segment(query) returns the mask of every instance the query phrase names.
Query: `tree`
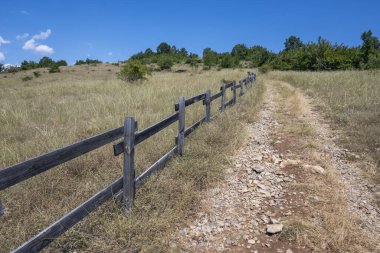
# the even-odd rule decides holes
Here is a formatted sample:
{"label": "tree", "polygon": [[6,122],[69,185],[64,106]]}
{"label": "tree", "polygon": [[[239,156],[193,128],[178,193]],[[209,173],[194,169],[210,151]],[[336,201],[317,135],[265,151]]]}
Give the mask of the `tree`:
{"label": "tree", "polygon": [[361,51],[363,59],[363,63],[365,64],[365,68],[373,68],[377,66],[376,62],[380,61],[380,59],[376,59],[379,57],[380,51],[379,53],[380,47],[380,43],[378,38],[372,35],[372,31],[370,29],[369,31],[362,33],[361,38],[363,42],[361,49]]}
{"label": "tree", "polygon": [[123,66],[121,71],[118,73],[118,77],[123,80],[126,81],[131,82],[135,82],[139,80],[143,80],[147,78],[145,77],[150,74],[149,70],[146,65],[141,63],[140,61],[134,60],[130,60]]}
{"label": "tree", "polygon": [[199,58],[197,54],[190,53],[190,54],[185,63],[189,64],[189,65],[194,69],[198,68],[198,64],[200,59]]}
{"label": "tree", "polygon": [[55,63],[51,58],[44,56],[46,57],[41,58],[38,64],[40,68],[41,67],[48,67],[48,68],[53,66]]}
{"label": "tree", "polygon": [[154,53],[152,49],[151,48],[147,48],[144,53],[144,57],[150,57],[154,55]]}
{"label": "tree", "polygon": [[186,49],[185,48],[181,48],[179,52],[180,55],[185,58],[188,56],[188,53]]}
{"label": "tree", "polygon": [[265,48],[261,46],[253,46],[248,50],[248,54],[247,59],[248,60],[252,62],[253,67],[257,67],[261,66],[270,60],[274,55]]}
{"label": "tree", "polygon": [[60,72],[59,65],[55,63],[56,64],[50,65],[52,66],[48,69],[49,73],[55,73]]}
{"label": "tree", "polygon": [[248,53],[248,48],[243,44],[238,44],[234,46],[231,52],[231,55],[240,59],[241,60],[246,60]]}
{"label": "tree", "polygon": [[57,61],[56,64],[56,65],[61,66],[67,66],[68,65],[66,61],[64,60],[59,60],[61,61]]}
{"label": "tree", "polygon": [[156,51],[157,51],[158,54],[169,54],[171,51],[171,47],[168,43],[164,42],[163,42],[159,44]]}
{"label": "tree", "polygon": [[285,51],[294,50],[296,50],[302,47],[303,45],[303,44],[300,38],[295,36],[290,36],[290,37],[286,39],[284,44],[285,46]]}
{"label": "tree", "polygon": [[209,69],[213,66],[217,65],[218,61],[218,56],[217,52],[214,51],[210,48],[205,48],[203,51],[203,63],[205,67]]}
{"label": "tree", "polygon": [[170,70],[171,68],[174,64],[172,57],[165,55],[166,56],[161,56],[159,59],[157,63],[161,70]]}
{"label": "tree", "polygon": [[221,54],[221,58],[220,67],[223,68],[232,68],[238,65],[239,61],[238,62],[238,58],[230,56],[232,55],[226,52]]}
{"label": "tree", "polygon": [[27,70],[34,69],[39,67],[39,64],[37,62],[31,61],[27,61],[23,60],[25,61],[21,62],[21,67],[20,65],[21,70]]}

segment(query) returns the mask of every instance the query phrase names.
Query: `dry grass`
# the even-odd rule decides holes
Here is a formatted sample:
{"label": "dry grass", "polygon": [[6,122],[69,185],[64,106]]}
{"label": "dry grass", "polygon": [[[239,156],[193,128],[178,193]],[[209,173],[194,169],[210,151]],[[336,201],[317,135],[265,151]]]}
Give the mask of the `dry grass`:
{"label": "dry grass", "polygon": [[356,216],[348,211],[347,204],[344,193],[344,186],[336,172],[332,163],[323,153],[323,143],[320,143],[318,133],[310,121],[303,117],[305,113],[305,103],[299,96],[295,89],[291,89],[280,82],[274,82],[282,98],[280,110],[275,116],[282,124],[279,130],[279,134],[286,136],[294,142],[298,148],[292,150],[290,155],[294,158],[302,160],[307,164],[316,164],[320,165],[326,169],[327,174],[314,174],[297,167],[293,168],[294,172],[298,175],[299,179],[296,183],[292,183],[289,187],[290,191],[304,192],[307,196],[312,196],[304,200],[308,205],[307,212],[296,212],[292,218],[288,220],[280,239],[298,243],[305,245],[314,252],[374,252],[376,244],[373,240],[360,229],[360,222]]}
{"label": "dry grass", "polygon": [[[102,65],[95,67],[83,66],[63,69],[61,73],[53,74],[43,73],[41,77],[21,83],[22,73],[16,73],[13,79],[0,77],[1,99],[1,166],[4,167],[95,134],[121,125],[126,115],[136,116],[140,130],[171,114],[180,94],[189,97],[211,88],[213,94],[219,90],[221,79],[236,80],[246,75],[246,70],[232,70],[178,73],[162,72],[153,74],[148,81],[135,85],[127,84],[114,78],[119,67]],[[110,201],[54,243],[46,251],[59,252],[79,251],[84,252],[118,252],[125,251],[166,252],[171,232],[196,210],[201,191],[223,176],[222,171],[234,149],[243,139],[245,121],[252,120],[262,92],[262,87],[259,83],[252,92],[238,99],[238,105],[222,114],[211,123],[203,126],[186,142],[186,156],[172,160],[165,170],[154,176],[137,193],[136,204],[132,215],[128,215],[115,203]],[[112,147],[109,145],[1,192],[0,196],[6,209],[6,215],[1,218],[0,235],[0,248],[5,251],[11,250],[60,217],[121,175],[121,157],[113,158]],[[173,125],[136,148],[137,175],[174,145],[177,126]],[[186,120],[187,126],[204,115],[204,108],[198,104],[187,110]],[[211,107],[214,114],[219,104],[218,99]]]}
{"label": "dry grass", "polygon": [[380,179],[380,71],[375,71],[348,71],[326,72],[283,72],[275,71],[268,74],[268,78],[286,81],[295,86],[301,88],[318,101],[321,107],[326,113],[335,123],[337,128],[343,129],[345,133],[340,140],[349,150],[366,155],[370,155],[377,165],[377,177],[378,183]]}

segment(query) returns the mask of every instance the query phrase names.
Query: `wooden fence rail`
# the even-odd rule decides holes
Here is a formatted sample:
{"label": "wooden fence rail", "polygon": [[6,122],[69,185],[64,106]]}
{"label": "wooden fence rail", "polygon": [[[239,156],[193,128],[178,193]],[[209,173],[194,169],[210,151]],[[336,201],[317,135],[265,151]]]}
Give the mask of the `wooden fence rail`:
{"label": "wooden fence rail", "polygon": [[[62,234],[91,213],[99,206],[113,197],[121,201],[127,210],[132,208],[136,190],[151,174],[160,169],[176,154],[183,155],[184,151],[185,138],[202,124],[211,120],[211,103],[221,96],[221,105],[219,108],[222,112],[228,106],[235,104],[237,101],[237,89],[240,89],[240,96],[244,95],[244,89],[251,88],[256,78],[256,74],[248,72],[248,76],[240,81],[238,86],[235,81],[227,84],[222,84],[219,92],[211,96],[210,90],[203,93],[187,99],[181,97],[174,107],[175,113],[155,124],[139,132],[137,130],[137,123],[134,117],[125,117],[124,126],[119,127],[73,144],[0,170],[0,191],[5,189],[57,166],[121,138],[123,140],[113,145],[114,155],[117,156],[123,154],[124,158],[123,165],[123,176],[119,178],[73,210],[13,251],[18,253],[25,252],[37,252],[41,250]],[[175,146],[139,176],[135,177],[135,157],[134,150],[135,146],[176,122],[178,121],[178,134],[175,139]],[[202,101],[205,108],[205,116],[185,129],[186,107],[200,101]],[[232,99],[226,102],[226,91],[230,88],[233,93]],[[5,213],[0,199],[0,217]]]}

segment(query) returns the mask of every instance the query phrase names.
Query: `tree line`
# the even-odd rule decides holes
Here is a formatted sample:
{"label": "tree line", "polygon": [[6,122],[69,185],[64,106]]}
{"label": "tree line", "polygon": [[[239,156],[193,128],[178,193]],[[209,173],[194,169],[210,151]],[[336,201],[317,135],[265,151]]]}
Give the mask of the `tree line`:
{"label": "tree line", "polygon": [[[175,63],[184,63],[196,68],[202,63],[205,70],[213,68],[259,67],[263,70],[275,69],[278,70],[304,70],[312,71],[335,70],[360,69],[373,69],[380,68],[380,43],[378,38],[369,30],[361,34],[362,45],[352,47],[342,44],[333,43],[319,36],[316,42],[303,42],[298,36],[291,36],[284,41],[284,49],[277,53],[272,52],[263,46],[256,45],[249,47],[243,44],[238,44],[234,46],[230,52],[225,52],[219,53],[208,47],[204,49],[201,57],[194,53],[190,53],[184,48],[178,48],[165,42],[160,43],[154,51],[150,48],[132,55],[126,62],[135,62],[133,69],[140,65],[156,65],[159,67],[153,70],[163,70],[170,69]],[[20,67],[8,71],[26,70],[44,67],[56,69],[60,66],[66,66],[68,62],[61,60],[56,62],[48,57],[43,57],[39,62],[29,61],[23,61]],[[94,65],[102,62],[98,60],[87,59],[85,60],[77,60],[75,65],[89,64]],[[153,69],[149,68],[148,71]]]}
{"label": "tree line", "polygon": [[184,48],[179,49],[164,42],[160,43],[155,52],[149,48],[130,57],[128,61],[139,61],[144,64],[149,64],[156,63],[160,69],[170,69],[174,63],[186,63],[196,67],[199,63],[203,63],[203,69],[209,69],[213,67],[222,68],[233,68],[245,66],[250,67],[261,67],[266,69],[287,70],[308,70],[312,71],[333,70],[362,69],[371,69],[380,68],[380,43],[378,38],[373,35],[371,30],[361,34],[362,43],[360,46],[350,47],[343,44],[332,43],[326,39],[319,37],[316,42],[312,42],[304,43],[299,37],[291,36],[284,41],[284,49],[278,53],[274,53],[262,46],[257,45],[249,47],[243,44],[238,44],[234,46],[230,52],[219,53],[209,48],[204,48],[201,59],[197,54],[190,53]]}
{"label": "tree line", "polygon": [[[3,64],[0,64],[0,72],[7,72],[9,73],[16,72],[24,70],[29,70],[41,68],[48,68],[50,73],[60,72],[59,71],[59,67],[68,65],[66,61],[65,60],[61,60],[55,61],[54,60],[46,56],[41,58],[38,62],[34,61],[27,61],[25,60],[21,62],[20,66],[13,66],[6,68],[5,69]],[[95,59],[90,59],[88,58],[84,60],[77,60],[74,65],[93,65],[100,64],[103,62],[102,61]]]}

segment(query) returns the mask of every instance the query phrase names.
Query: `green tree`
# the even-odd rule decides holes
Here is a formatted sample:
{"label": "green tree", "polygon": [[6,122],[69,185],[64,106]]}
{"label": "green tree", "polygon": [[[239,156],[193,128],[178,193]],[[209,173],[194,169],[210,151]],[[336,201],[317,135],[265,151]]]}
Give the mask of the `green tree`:
{"label": "green tree", "polygon": [[147,48],[144,53],[144,57],[150,57],[154,55],[154,53],[152,49],[151,48]]}
{"label": "green tree", "polygon": [[31,61],[27,61],[23,60],[25,61],[21,62],[20,68],[22,69],[20,70],[27,70],[34,69],[39,67],[39,64],[37,62]]}
{"label": "green tree", "polygon": [[234,46],[231,52],[231,55],[234,57],[236,57],[241,60],[246,60],[246,57],[247,59],[249,49],[243,44],[238,44]]}
{"label": "green tree", "polygon": [[56,64],[50,65],[52,66],[48,69],[49,73],[55,73],[60,72],[59,65],[55,63]]}
{"label": "green tree", "polygon": [[59,60],[61,61],[57,61],[56,64],[59,66],[67,66],[68,65],[66,61],[64,60]]}
{"label": "green tree", "polygon": [[232,57],[231,54],[227,53],[223,53],[221,54],[221,58],[220,67],[223,68],[232,68],[237,66],[238,62],[238,58]]}
{"label": "green tree", "polygon": [[139,80],[143,80],[147,78],[145,77],[150,74],[150,72],[146,65],[136,60],[130,60],[124,65],[118,75],[119,78],[125,81],[131,82],[135,82]]}
{"label": "green tree", "polygon": [[190,53],[190,54],[187,58],[185,62],[187,64],[188,64],[194,69],[198,68],[198,63],[199,65],[200,60],[197,54]]}
{"label": "green tree", "polygon": [[159,59],[157,63],[161,70],[170,70],[171,68],[174,64],[172,57],[165,55],[166,56],[161,56]]}
{"label": "green tree", "polygon": [[185,48],[181,48],[179,52],[179,54],[182,55],[180,56],[184,58],[188,57],[188,52]]}
{"label": "green tree", "polygon": [[380,47],[380,43],[378,38],[374,36],[373,35],[371,30],[368,31],[363,33],[362,32],[361,38],[363,42],[361,49],[362,56],[364,65],[365,65],[365,68],[374,68],[378,67],[377,61],[379,63],[380,59],[376,59],[379,57],[380,51],[379,53]]}
{"label": "green tree", "polygon": [[296,50],[300,48],[304,45],[299,37],[294,36],[290,36],[290,37],[286,39],[284,43],[285,47],[285,51],[294,50]]}
{"label": "green tree", "polygon": [[247,59],[248,60],[252,62],[253,67],[257,67],[261,66],[270,60],[273,55],[272,53],[271,53],[265,48],[261,46],[254,46],[249,49]]}
{"label": "green tree", "polygon": [[46,57],[44,57],[40,59],[38,64],[40,68],[41,67],[48,67],[46,68],[52,67],[55,63],[51,58],[44,56]]}
{"label": "green tree", "polygon": [[157,51],[158,54],[169,54],[171,51],[171,47],[168,43],[164,42],[163,42],[159,44],[156,51]]}
{"label": "green tree", "polygon": [[209,69],[213,66],[217,65],[218,63],[218,53],[214,51],[210,48],[205,48],[203,51],[203,63],[205,67]]}

